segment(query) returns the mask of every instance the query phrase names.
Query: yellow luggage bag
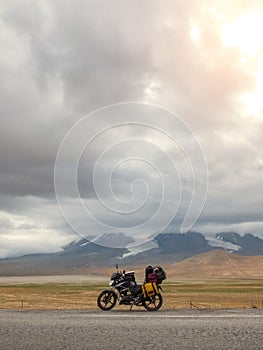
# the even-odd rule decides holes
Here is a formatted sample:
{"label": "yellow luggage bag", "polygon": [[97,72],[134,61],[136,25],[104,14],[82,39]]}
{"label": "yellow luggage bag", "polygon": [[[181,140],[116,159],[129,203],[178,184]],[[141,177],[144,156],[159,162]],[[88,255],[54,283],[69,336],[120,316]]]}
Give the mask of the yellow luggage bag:
{"label": "yellow luggage bag", "polygon": [[142,285],[142,290],[144,298],[151,297],[155,296],[155,295],[159,294],[159,290],[157,285],[156,283],[152,283],[148,282],[150,283],[146,283]]}

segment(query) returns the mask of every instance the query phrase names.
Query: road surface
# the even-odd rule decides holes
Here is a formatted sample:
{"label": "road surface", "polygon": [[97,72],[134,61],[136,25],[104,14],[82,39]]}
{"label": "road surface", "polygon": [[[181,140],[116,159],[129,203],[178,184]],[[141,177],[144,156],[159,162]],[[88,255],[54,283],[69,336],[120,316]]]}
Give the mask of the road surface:
{"label": "road surface", "polygon": [[108,312],[98,311],[22,311],[0,310],[0,350],[31,350],[62,349],[66,350],[109,349],[181,349],[195,349],[204,350],[221,349],[258,350],[263,349],[263,309],[214,311],[202,310],[185,310],[150,312],[146,311],[129,311],[125,309],[121,311],[113,311]]}

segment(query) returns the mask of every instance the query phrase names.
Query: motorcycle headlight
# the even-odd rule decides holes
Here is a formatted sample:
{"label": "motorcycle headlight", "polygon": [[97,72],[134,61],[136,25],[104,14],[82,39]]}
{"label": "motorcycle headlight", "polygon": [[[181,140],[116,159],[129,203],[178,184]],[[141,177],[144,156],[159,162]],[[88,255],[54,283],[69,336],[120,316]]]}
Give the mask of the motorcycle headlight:
{"label": "motorcycle headlight", "polygon": [[114,280],[110,280],[109,282],[109,286],[112,286],[114,282]]}

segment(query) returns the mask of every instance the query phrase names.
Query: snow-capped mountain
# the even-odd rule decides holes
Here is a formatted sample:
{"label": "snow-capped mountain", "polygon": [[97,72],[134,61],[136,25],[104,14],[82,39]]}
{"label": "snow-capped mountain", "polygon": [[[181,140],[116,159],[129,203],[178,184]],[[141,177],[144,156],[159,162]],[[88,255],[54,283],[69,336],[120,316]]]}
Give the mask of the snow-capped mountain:
{"label": "snow-capped mountain", "polygon": [[216,248],[221,248],[230,252],[238,251],[241,247],[237,244],[234,244],[230,242],[224,240],[223,238],[219,237],[213,237],[213,236],[208,238],[209,245]]}
{"label": "snow-capped mountain", "polygon": [[130,256],[135,256],[140,253],[145,252],[146,252],[153,249],[158,248],[158,244],[152,239],[139,245],[129,245],[126,247],[128,251],[126,251],[128,252],[123,254],[122,258],[126,258]]}
{"label": "snow-capped mountain", "polygon": [[128,245],[134,243],[134,239],[133,238],[128,236],[123,233],[107,233],[102,235],[101,235],[91,240],[91,242],[102,246],[113,248],[124,248]]}
{"label": "snow-capped mountain", "polygon": [[[263,239],[252,234],[246,234],[242,236],[234,232],[226,232],[213,235],[206,235],[196,232],[189,232],[184,234],[178,233],[163,233],[154,237],[150,237],[148,241],[139,245],[130,237],[124,234],[120,233],[105,234],[98,237],[89,236],[90,242],[85,239],[80,239],[71,243],[64,247],[58,253],[46,254],[39,254],[27,255],[22,257],[5,259],[0,260],[0,276],[12,274],[33,274],[68,273],[74,273],[90,267],[101,266],[114,266],[117,262],[124,266],[130,265],[151,264],[167,264],[180,261],[198,254],[208,252],[214,250],[223,250],[231,253],[235,255],[259,255],[263,256]],[[115,245],[115,248],[108,245]]]}
{"label": "snow-capped mountain", "polygon": [[233,232],[224,232],[222,233],[218,233],[216,236],[217,241],[221,242],[225,244],[228,244],[230,248],[228,250],[232,249],[236,251],[239,255],[243,255],[247,256],[252,255],[263,255],[263,240],[260,238],[250,233],[248,233],[242,236],[237,233]]}

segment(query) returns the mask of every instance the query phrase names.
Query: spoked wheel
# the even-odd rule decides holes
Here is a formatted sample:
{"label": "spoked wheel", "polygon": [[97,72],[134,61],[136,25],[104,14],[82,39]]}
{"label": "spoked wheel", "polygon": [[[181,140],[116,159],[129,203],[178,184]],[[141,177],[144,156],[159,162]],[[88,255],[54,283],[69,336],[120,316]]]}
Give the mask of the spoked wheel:
{"label": "spoked wheel", "polygon": [[152,297],[149,297],[147,300],[143,301],[143,306],[149,311],[156,311],[160,309],[163,303],[163,299],[161,294],[158,294]]}
{"label": "spoked wheel", "polygon": [[100,309],[104,311],[108,311],[112,309],[115,305],[117,300],[117,296],[116,295],[113,291],[109,290],[103,290],[99,295],[97,299],[97,304]]}

